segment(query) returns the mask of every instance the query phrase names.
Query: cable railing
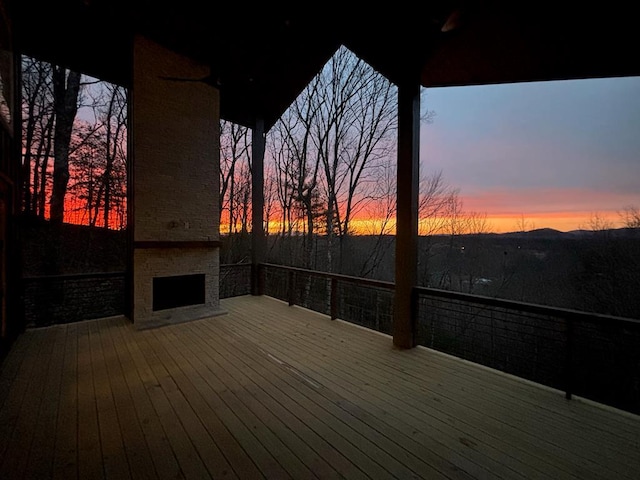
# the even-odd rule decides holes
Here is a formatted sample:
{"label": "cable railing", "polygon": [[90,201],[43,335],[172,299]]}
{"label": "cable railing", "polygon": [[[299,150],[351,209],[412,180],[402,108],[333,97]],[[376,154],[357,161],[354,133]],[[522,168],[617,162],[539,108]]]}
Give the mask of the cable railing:
{"label": "cable railing", "polygon": [[[416,337],[418,344],[563,391],[568,399],[576,395],[635,413],[640,413],[640,320],[623,318],[430,288],[415,287]],[[394,283],[272,264],[261,264],[261,282],[263,294],[337,318],[391,335]]]}
{"label": "cable railing", "polygon": [[235,264],[221,264],[219,272],[219,298],[226,298],[250,294],[251,278],[251,263],[237,263]]}
{"label": "cable railing", "polygon": [[391,330],[393,295],[394,283],[343,275],[272,264],[261,264],[261,273],[263,280],[263,293],[287,302],[291,305],[298,305],[328,315],[333,319],[337,318],[385,333],[390,334]]}
{"label": "cable railing", "polygon": [[574,394],[640,414],[640,321],[632,319],[590,313],[573,310],[427,288],[416,287],[418,306],[417,336],[419,344],[564,391],[568,399]]}

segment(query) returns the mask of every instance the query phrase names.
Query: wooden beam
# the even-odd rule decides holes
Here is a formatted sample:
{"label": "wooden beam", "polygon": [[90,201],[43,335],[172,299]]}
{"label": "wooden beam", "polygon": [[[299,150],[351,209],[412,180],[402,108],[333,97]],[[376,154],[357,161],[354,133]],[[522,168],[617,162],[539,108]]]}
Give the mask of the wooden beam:
{"label": "wooden beam", "polygon": [[420,100],[420,87],[418,75],[415,79],[411,78],[398,86],[398,145],[397,190],[396,239],[395,279],[396,286],[394,300],[393,325],[392,329],[394,346],[401,348],[411,348],[416,345],[414,296],[413,290],[417,280],[418,207]]}
{"label": "wooden beam", "polygon": [[266,242],[263,224],[264,196],[264,165],[265,139],[264,122],[262,118],[258,118],[255,123],[252,134],[252,224],[251,247],[251,295],[262,295],[259,264],[264,261],[265,244]]}

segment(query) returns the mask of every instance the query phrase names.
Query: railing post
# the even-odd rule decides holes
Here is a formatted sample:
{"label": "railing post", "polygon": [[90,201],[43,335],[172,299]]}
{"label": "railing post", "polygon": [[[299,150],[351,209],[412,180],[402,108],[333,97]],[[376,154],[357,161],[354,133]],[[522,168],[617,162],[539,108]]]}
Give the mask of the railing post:
{"label": "railing post", "polygon": [[566,341],[565,364],[565,397],[568,401],[572,398],[573,384],[573,346],[574,340],[573,336],[574,324],[573,318],[566,317]]}
{"label": "railing post", "polygon": [[418,290],[414,286],[411,291],[410,298],[410,308],[411,316],[414,320],[412,324],[412,333],[414,344],[418,344],[419,334],[419,326],[420,322],[419,317],[419,294]]}
{"label": "railing post", "polygon": [[337,278],[331,278],[331,288],[330,307],[331,319],[334,320],[338,317],[338,299],[337,282]]}
{"label": "railing post", "polygon": [[295,273],[294,271],[290,271],[288,277],[288,302],[289,306],[293,306],[295,303]]}
{"label": "railing post", "polygon": [[258,271],[258,295],[264,295],[265,287],[265,274],[266,276],[264,264],[263,266],[261,263],[257,265]]}

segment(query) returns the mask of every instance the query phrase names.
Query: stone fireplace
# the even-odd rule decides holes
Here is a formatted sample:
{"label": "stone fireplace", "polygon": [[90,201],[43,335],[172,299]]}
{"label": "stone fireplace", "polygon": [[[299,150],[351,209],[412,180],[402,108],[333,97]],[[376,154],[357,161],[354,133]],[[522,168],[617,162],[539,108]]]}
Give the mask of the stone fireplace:
{"label": "stone fireplace", "polygon": [[222,313],[219,302],[219,91],[197,80],[209,74],[208,69],[165,49],[144,37],[137,37],[135,41],[133,86],[130,98],[133,142],[131,178],[132,202],[131,228],[133,233],[132,316],[136,327],[145,328],[193,320]]}

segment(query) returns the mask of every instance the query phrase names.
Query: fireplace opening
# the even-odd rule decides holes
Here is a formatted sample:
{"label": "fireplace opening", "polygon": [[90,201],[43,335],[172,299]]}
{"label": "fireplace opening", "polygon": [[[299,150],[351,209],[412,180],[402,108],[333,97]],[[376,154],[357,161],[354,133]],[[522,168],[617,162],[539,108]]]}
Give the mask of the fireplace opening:
{"label": "fireplace opening", "polygon": [[162,277],[153,277],[153,311],[169,309],[178,307],[203,304],[205,303],[205,274],[194,274],[190,275],[186,275]]}

